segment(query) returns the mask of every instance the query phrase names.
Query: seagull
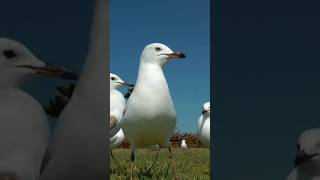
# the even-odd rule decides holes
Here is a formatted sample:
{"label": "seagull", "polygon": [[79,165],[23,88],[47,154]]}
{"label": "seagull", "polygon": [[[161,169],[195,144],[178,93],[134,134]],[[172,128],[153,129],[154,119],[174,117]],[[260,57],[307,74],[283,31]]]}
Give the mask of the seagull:
{"label": "seagull", "polygon": [[106,139],[109,135],[106,125],[106,108],[108,104],[107,96],[107,88],[105,74],[107,72],[108,44],[108,21],[109,15],[108,0],[94,0],[95,4],[94,11],[89,48],[86,60],[70,101],[61,113],[53,134],[52,140],[49,146],[49,161],[40,177],[40,180],[86,180],[90,179],[99,180],[104,180],[108,178],[107,169],[107,158],[106,153],[108,150],[106,144]]}
{"label": "seagull", "polygon": [[111,139],[110,137],[110,144],[111,152],[111,156],[115,163],[118,164],[118,163],[114,157],[112,151],[115,148],[119,146],[124,142],[125,138],[125,136],[121,128]]}
{"label": "seagull", "polygon": [[36,77],[49,77],[65,79],[76,79],[76,75],[71,71],[65,68],[57,66],[49,65],[38,59],[29,49],[19,42],[5,38],[0,38],[0,127],[0,179],[17,180],[15,179],[28,180],[34,180],[38,178],[40,172],[42,160],[46,151],[49,139],[49,125],[45,112],[39,102],[27,93],[20,89],[21,85]]}
{"label": "seagull", "polygon": [[133,87],[135,85],[133,85],[122,80],[118,75],[111,73],[110,74],[110,137],[114,137],[113,136],[120,131],[120,122],[124,113],[125,108],[126,104],[125,99],[123,95],[118,89],[125,86]]}
{"label": "seagull", "polygon": [[125,136],[121,128],[111,139],[110,137],[110,148],[113,149],[121,145],[124,141],[125,140]]}
{"label": "seagull", "polygon": [[135,159],[134,153],[136,148],[143,148],[147,146],[158,145],[161,147],[168,147],[169,152],[169,156],[174,168],[174,163],[172,156],[171,146],[169,141],[174,132],[176,125],[176,114],[169,90],[164,74],[163,69],[166,63],[173,59],[185,58],[185,54],[181,52],[173,52],[170,48],[163,44],[157,43],[152,43],[145,47],[141,55],[138,75],[135,87],[127,102],[126,111],[122,120],[121,121],[121,126],[125,135],[129,142],[131,147],[131,168],[130,177],[132,180],[133,168],[133,163]]}
{"label": "seagull", "polygon": [[202,115],[199,117],[198,122],[198,133],[200,137],[200,142],[205,146],[210,148],[210,102],[205,102],[203,106]]}
{"label": "seagull", "polygon": [[310,129],[305,131],[300,135],[297,146],[297,154],[295,158],[294,164],[295,168],[290,174],[287,179],[288,180],[320,180],[320,128],[316,128],[318,129]]}
{"label": "seagull", "polygon": [[186,141],[187,140],[183,139],[181,145],[181,149],[183,150],[187,150],[187,146]]}

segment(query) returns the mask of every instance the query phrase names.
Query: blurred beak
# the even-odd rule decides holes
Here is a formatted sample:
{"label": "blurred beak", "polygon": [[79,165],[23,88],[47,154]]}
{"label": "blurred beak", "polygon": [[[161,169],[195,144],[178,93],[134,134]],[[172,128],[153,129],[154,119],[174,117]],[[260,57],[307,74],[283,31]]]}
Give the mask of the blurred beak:
{"label": "blurred beak", "polygon": [[305,163],[306,162],[310,161],[313,157],[317,155],[317,154],[310,155],[306,154],[304,150],[300,150],[299,152],[298,150],[298,153],[295,158],[294,165],[296,167],[301,165]]}
{"label": "blurred beak", "polygon": [[61,66],[50,65],[46,64],[46,65],[40,67],[29,65],[22,65],[17,67],[22,68],[28,68],[33,70],[38,74],[47,77],[57,78],[61,79],[76,80],[78,79],[78,75],[74,72],[68,69]]}
{"label": "blurred beak", "polygon": [[202,115],[203,114],[207,112],[209,112],[209,110],[203,109],[202,111]]}
{"label": "blurred beak", "polygon": [[124,81],[124,82],[119,83],[124,86],[130,87],[134,87],[135,85]]}
{"label": "blurred beak", "polygon": [[170,54],[164,54],[166,55],[171,59],[177,59],[186,58],[186,55],[184,53],[180,52],[174,52]]}

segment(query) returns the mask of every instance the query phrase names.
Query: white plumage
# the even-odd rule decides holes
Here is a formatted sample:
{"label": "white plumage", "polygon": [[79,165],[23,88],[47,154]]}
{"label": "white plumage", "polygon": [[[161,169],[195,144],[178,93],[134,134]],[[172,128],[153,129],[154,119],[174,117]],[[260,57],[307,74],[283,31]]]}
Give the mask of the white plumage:
{"label": "white plumage", "polygon": [[210,102],[206,102],[203,106],[203,108],[202,115],[199,117],[198,122],[198,131],[200,139],[200,142],[207,147],[210,147]]}
{"label": "white plumage", "polygon": [[122,80],[118,75],[111,73],[110,74],[110,137],[112,137],[117,133],[120,131],[120,125],[121,119],[122,119],[126,104],[125,99],[123,95],[118,89],[119,89],[124,86],[134,86]]}
{"label": "white plumage", "polygon": [[181,142],[181,148],[182,150],[186,150],[187,148],[186,140],[183,139]]}
{"label": "white plumage", "polygon": [[123,132],[121,128],[111,139],[110,137],[110,148],[112,149],[117,147],[121,145],[125,139],[124,133]]}
{"label": "white plumage", "polygon": [[154,43],[145,47],[141,56],[138,77],[135,87],[129,99],[128,99],[126,111],[122,120],[122,127],[132,149],[139,147],[144,147],[158,144],[162,147],[167,147],[169,144],[169,140],[174,132],[176,124],[176,114],[169,90],[164,74],[162,69],[169,59],[174,58],[183,58],[185,54],[179,53],[174,53],[171,49],[164,45],[159,43]]}
{"label": "white plumage", "polygon": [[71,79],[74,78],[72,72],[60,67],[54,66],[50,66],[39,60],[23,45],[15,41],[4,38],[0,38],[0,125],[0,179],[9,179],[34,180],[38,178],[40,171],[42,160],[46,151],[49,140],[49,124],[45,113],[38,101],[28,94],[20,89],[20,86],[32,77],[41,76],[46,76]]}
{"label": "white plumage", "polygon": [[297,154],[294,163],[295,167],[293,171],[291,172],[287,178],[287,180],[320,180],[320,130],[319,128],[317,129],[310,129],[302,133],[299,138],[297,146]]}
{"label": "white plumage", "polygon": [[163,71],[164,66],[170,59],[185,58],[184,54],[180,52],[173,52],[171,49],[164,45],[159,43],[153,43],[145,47],[141,55],[138,75],[135,87],[128,100],[125,114],[121,122],[121,126],[131,146],[131,165],[130,178],[132,178],[133,172],[133,164],[135,157],[134,153],[135,149],[141,147],[143,148],[158,145],[162,147],[168,147],[169,153],[169,157],[175,170],[174,163],[172,157],[171,147],[169,141],[174,132],[176,125],[176,114],[169,90]]}
{"label": "white plumage", "polygon": [[106,158],[106,137],[108,137],[106,122],[107,118],[106,109],[108,103],[107,98],[107,88],[105,76],[107,71],[108,45],[108,19],[109,17],[108,0],[95,0],[94,12],[89,48],[86,60],[78,82],[70,101],[60,115],[49,150],[50,159],[40,178],[42,180],[84,180],[92,179],[97,180],[104,180],[109,176],[106,172],[107,165]]}

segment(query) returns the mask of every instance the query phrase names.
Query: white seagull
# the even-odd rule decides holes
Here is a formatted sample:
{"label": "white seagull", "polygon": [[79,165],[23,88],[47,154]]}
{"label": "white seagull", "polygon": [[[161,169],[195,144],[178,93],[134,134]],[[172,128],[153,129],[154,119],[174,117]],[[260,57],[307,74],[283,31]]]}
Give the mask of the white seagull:
{"label": "white seagull", "polygon": [[200,142],[207,147],[210,147],[210,102],[205,102],[203,106],[202,115],[199,117],[198,122],[198,133],[200,137]]}
{"label": "white seagull", "polygon": [[49,147],[49,161],[40,178],[42,180],[104,180],[108,178],[107,169],[107,151],[106,140],[108,136],[108,129],[106,126],[106,118],[107,120],[106,108],[109,102],[107,100],[107,87],[105,77],[107,70],[107,60],[109,56],[108,51],[108,21],[109,15],[108,0],[95,0],[94,13],[88,54],[78,82],[70,101],[62,112],[60,116],[54,132],[54,135]]}
{"label": "white seagull", "polygon": [[64,68],[56,66],[51,66],[41,61],[36,57],[23,45],[16,41],[4,38],[0,38],[0,123],[0,179],[6,179],[11,180],[15,179],[24,180],[34,180],[39,177],[42,160],[46,151],[49,139],[49,124],[44,110],[37,100],[25,92],[20,89],[21,85],[34,77],[41,76],[70,79],[76,79],[76,76],[70,71]]}
{"label": "white seagull", "polygon": [[133,87],[133,85],[126,82],[121,79],[118,75],[111,73],[110,74],[110,137],[114,137],[113,136],[120,131],[120,125],[119,125],[123,115],[125,108],[126,104],[125,99],[123,95],[118,89],[125,86]]}
{"label": "white seagull", "polygon": [[125,138],[125,136],[121,128],[111,139],[110,137],[110,147],[111,149],[115,148],[119,146],[124,142]]}
{"label": "white seagull", "polygon": [[176,114],[169,90],[163,71],[164,65],[172,59],[183,58],[186,56],[180,52],[173,52],[170,48],[163,44],[157,43],[153,43],[145,47],[141,55],[138,75],[135,87],[128,100],[125,114],[121,122],[121,125],[126,137],[130,143],[131,149],[131,170],[130,174],[132,179],[133,170],[134,154],[136,148],[158,145],[161,147],[168,147],[169,151],[169,158],[173,164],[171,148],[169,141],[174,132],[176,125]]}
{"label": "white seagull", "polygon": [[318,129],[310,129],[302,133],[299,138],[297,146],[297,154],[294,162],[295,168],[290,174],[287,179],[288,180],[320,180],[320,128],[316,128]]}
{"label": "white seagull", "polygon": [[187,150],[187,146],[186,141],[187,140],[183,139],[181,145],[181,149],[183,150]]}

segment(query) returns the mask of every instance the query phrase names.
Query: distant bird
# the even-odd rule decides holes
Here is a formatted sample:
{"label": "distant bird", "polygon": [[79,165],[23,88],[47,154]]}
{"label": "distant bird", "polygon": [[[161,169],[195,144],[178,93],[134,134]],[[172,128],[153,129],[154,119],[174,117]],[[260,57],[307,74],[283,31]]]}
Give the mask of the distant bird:
{"label": "distant bird", "polygon": [[106,122],[106,108],[109,103],[107,99],[108,96],[105,75],[107,71],[107,60],[109,56],[108,51],[108,34],[109,30],[108,26],[109,12],[107,0],[95,0],[94,11],[89,48],[87,55],[86,60],[70,101],[60,114],[49,148],[49,161],[40,177],[40,180],[104,180],[108,178],[107,170],[106,151],[107,151],[106,140],[108,136]]}
{"label": "distant bird", "polygon": [[200,141],[204,146],[209,147],[210,147],[210,102],[205,102],[203,106],[202,114],[198,120],[198,133],[200,137]]}
{"label": "distant bird", "polygon": [[294,163],[295,168],[290,174],[287,179],[288,180],[320,180],[320,128],[316,128],[318,129],[311,129],[307,130],[300,135],[297,145],[297,154],[295,158]]}
{"label": "distant bird", "polygon": [[186,56],[180,52],[173,52],[168,46],[158,43],[153,43],[145,47],[141,55],[138,75],[135,87],[131,95],[128,100],[125,114],[121,122],[121,126],[125,135],[129,142],[131,147],[131,165],[130,178],[133,179],[133,163],[135,159],[134,153],[136,148],[144,147],[157,144],[163,147],[168,147],[169,153],[169,157],[173,165],[175,174],[176,174],[171,148],[169,141],[174,132],[176,125],[176,114],[169,90],[163,71],[164,65],[172,59],[183,58]]}
{"label": "distant bird", "polygon": [[25,46],[16,41],[4,38],[0,38],[0,143],[0,180],[34,180],[38,178],[40,171],[43,157],[46,151],[49,140],[49,127],[48,120],[44,111],[39,102],[31,96],[20,89],[21,85],[27,82],[32,78],[37,77],[50,77],[66,79],[76,79],[76,75],[71,71],[65,68],[46,64],[33,55]]}
{"label": "distant bird", "polygon": [[186,141],[187,140],[183,139],[181,145],[181,149],[183,150],[187,150],[187,146]]}
{"label": "distant bird", "polygon": [[111,73],[110,74],[110,137],[112,137],[117,133],[118,133],[120,129],[120,125],[119,124],[121,120],[124,113],[125,108],[126,104],[125,99],[123,95],[118,89],[125,86],[133,87],[133,85],[122,80],[118,75]]}

